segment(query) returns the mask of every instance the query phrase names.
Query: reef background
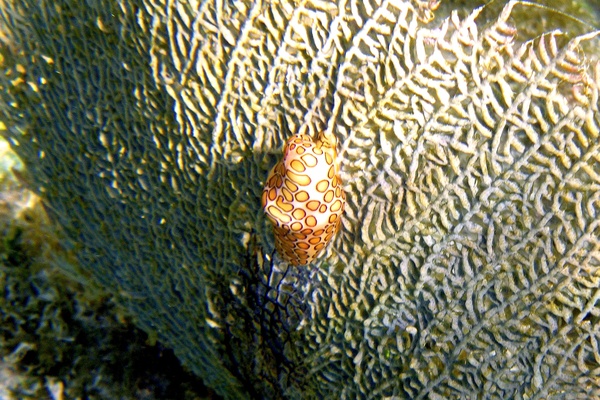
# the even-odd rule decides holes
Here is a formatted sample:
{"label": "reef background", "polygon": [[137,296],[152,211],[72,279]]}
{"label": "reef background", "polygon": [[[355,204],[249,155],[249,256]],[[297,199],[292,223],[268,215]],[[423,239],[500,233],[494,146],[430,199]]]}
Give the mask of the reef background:
{"label": "reef background", "polygon": [[[102,2],[3,0],[2,101],[0,116],[8,129],[3,132],[28,169],[23,178],[43,200],[50,218],[61,227],[79,256],[78,276],[105,286],[134,317],[136,324],[174,349],[180,359],[225,398],[359,398],[392,396],[408,398],[502,397],[598,396],[598,254],[599,144],[597,39],[590,28],[565,15],[590,16],[594,11],[578,3],[564,13],[516,3],[475,12],[429,1],[346,2]],[[342,232],[323,259],[307,270],[289,269],[272,255],[272,237],[260,207],[261,186],[287,135],[291,132],[334,131],[340,142],[341,173],[349,199]]]}

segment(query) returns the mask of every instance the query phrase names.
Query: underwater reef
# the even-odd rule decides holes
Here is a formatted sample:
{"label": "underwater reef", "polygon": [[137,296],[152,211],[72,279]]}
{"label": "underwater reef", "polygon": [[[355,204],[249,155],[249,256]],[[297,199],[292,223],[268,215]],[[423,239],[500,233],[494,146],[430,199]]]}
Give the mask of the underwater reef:
{"label": "underwater reef", "polygon": [[183,369],[174,354],[132,324],[127,312],[117,305],[110,296],[89,281],[78,281],[76,277],[68,272],[77,266],[73,254],[61,246],[61,235],[49,221],[39,199],[26,190],[11,172],[11,168],[20,168],[20,164],[4,140],[0,139],[0,283],[3,292],[0,298],[0,396],[3,400],[16,399],[119,399],[124,400],[217,399],[203,384],[200,378]]}
{"label": "underwater reef", "polygon": [[[497,398],[591,398],[600,396],[600,305],[600,215],[600,143],[598,31],[573,17],[567,9],[560,12],[520,1],[475,8],[434,1],[148,1],[2,0],[0,118],[7,127],[3,134],[27,167],[22,179],[40,196],[51,219],[60,226],[77,252],[81,278],[103,285],[134,318],[135,324],[174,350],[181,361],[224,398]],[[341,178],[347,198],[341,231],[322,257],[308,267],[290,267],[274,251],[273,235],[259,203],[264,181],[291,133],[317,134],[323,130],[337,138]]]}

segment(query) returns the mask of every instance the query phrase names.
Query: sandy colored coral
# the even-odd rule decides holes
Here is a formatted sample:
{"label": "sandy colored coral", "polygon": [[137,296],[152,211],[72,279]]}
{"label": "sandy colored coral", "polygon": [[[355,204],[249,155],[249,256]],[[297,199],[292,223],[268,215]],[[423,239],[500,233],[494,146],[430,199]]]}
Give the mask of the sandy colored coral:
{"label": "sandy colored coral", "polygon": [[[568,392],[581,397],[598,397],[598,299],[600,166],[598,95],[600,68],[592,49],[599,43],[594,32],[575,37],[556,31],[535,13],[548,11],[530,6],[525,13],[549,32],[523,38],[515,12],[528,6],[516,2],[483,19],[484,9],[432,18],[446,6],[433,1],[263,2],[130,1],[126,2],[3,0],[10,46],[3,47],[8,65],[1,84],[8,89],[0,110],[14,147],[28,166],[30,183],[44,199],[51,214],[82,247],[79,260],[96,279],[116,293],[138,317],[138,324],[172,346],[181,359],[225,397],[356,398],[553,398]],[[263,183],[289,133],[315,134],[321,131],[335,134],[339,142],[340,174],[348,198],[341,232],[323,257],[305,275],[282,270],[278,258],[269,258],[274,244],[259,203]]]}

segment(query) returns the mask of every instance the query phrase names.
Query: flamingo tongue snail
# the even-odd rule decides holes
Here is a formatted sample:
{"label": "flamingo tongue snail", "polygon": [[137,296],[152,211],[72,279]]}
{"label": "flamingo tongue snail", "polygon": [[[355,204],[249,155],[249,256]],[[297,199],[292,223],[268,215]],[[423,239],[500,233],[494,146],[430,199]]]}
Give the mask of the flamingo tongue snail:
{"label": "flamingo tongue snail", "polygon": [[276,250],[284,260],[294,265],[306,265],[314,260],[324,249],[341,227],[341,215],[344,211],[346,198],[338,172],[336,145],[337,141],[334,135],[320,132],[316,139],[304,134],[295,134],[286,142],[283,152],[283,159],[276,164],[269,174],[262,195],[262,205],[267,216],[272,223],[274,228]]}

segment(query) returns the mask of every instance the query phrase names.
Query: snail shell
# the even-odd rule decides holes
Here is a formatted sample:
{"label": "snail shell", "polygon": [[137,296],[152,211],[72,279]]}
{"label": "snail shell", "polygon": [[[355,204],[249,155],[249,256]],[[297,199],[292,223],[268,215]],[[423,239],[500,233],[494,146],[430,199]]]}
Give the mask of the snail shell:
{"label": "snail shell", "polygon": [[276,164],[268,176],[262,195],[262,205],[269,220],[273,223],[276,249],[282,258],[294,265],[305,265],[313,261],[324,249],[341,227],[341,216],[345,207],[345,194],[341,186],[337,162],[336,139],[334,135],[321,132],[316,139],[304,134],[293,135],[286,143],[283,152],[283,159]]}

